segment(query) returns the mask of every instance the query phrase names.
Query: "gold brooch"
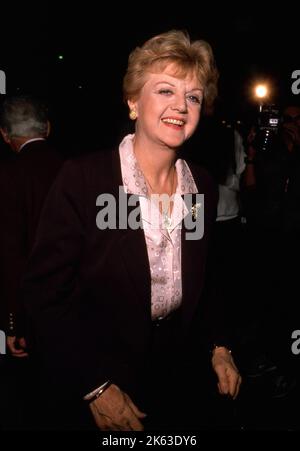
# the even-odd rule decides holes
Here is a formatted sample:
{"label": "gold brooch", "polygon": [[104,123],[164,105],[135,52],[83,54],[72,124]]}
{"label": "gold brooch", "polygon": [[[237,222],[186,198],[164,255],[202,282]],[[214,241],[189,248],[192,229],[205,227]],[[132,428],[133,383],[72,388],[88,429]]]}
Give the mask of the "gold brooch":
{"label": "gold brooch", "polygon": [[195,203],[197,204],[193,204],[190,211],[191,211],[192,216],[195,221],[196,219],[198,214],[198,210],[201,206],[201,203]]}

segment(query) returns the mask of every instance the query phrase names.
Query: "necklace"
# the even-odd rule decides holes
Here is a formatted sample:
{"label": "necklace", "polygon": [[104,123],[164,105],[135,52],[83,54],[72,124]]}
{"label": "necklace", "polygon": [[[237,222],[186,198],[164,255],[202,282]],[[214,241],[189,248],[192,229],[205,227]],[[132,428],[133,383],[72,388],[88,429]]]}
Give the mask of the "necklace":
{"label": "necklace", "polygon": [[[169,229],[172,227],[172,216],[173,202],[172,197],[175,191],[176,181],[176,170],[174,166],[174,168],[172,177],[171,190],[171,196],[166,193],[162,193],[158,195],[159,199],[158,202],[159,210],[162,216],[162,220],[163,222],[164,228]],[[144,173],[144,177],[149,191],[149,187],[152,194],[159,194],[155,192],[155,191],[147,178]],[[161,195],[163,195],[163,199],[160,198]]]}

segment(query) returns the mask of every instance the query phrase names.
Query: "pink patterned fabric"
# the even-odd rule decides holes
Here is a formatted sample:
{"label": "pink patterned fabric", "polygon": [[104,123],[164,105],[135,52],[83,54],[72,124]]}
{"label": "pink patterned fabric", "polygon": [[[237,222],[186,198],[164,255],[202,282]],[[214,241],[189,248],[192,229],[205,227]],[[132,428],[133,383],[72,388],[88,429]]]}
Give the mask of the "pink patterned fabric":
{"label": "pink patterned fabric", "polygon": [[143,174],[140,169],[133,150],[133,143],[134,135],[127,135],[120,144],[119,149],[124,190],[127,194],[135,194],[139,196],[143,226],[145,237],[151,273],[151,311],[153,320],[166,316],[180,306],[182,298],[181,267],[181,227],[182,219],[187,215],[188,211],[181,195],[198,192],[190,170],[186,162],[180,158],[175,163],[178,183],[171,216],[162,215],[159,210],[157,202],[153,201],[155,196],[149,196],[146,182]]}

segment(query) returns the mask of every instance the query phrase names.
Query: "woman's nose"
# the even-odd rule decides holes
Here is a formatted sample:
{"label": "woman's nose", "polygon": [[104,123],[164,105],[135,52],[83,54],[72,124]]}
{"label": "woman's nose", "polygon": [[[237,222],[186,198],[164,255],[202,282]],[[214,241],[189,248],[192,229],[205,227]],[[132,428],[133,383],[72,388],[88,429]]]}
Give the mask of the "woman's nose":
{"label": "woman's nose", "polygon": [[171,108],[173,111],[177,111],[181,113],[186,113],[187,111],[187,105],[185,97],[183,98],[178,98],[176,99],[171,107]]}

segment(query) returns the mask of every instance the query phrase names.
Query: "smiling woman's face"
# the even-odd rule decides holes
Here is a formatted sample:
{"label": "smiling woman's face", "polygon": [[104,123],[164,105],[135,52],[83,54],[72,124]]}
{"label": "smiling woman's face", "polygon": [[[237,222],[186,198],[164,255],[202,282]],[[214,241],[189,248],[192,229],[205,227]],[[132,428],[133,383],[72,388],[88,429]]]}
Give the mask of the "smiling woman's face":
{"label": "smiling woman's face", "polygon": [[200,118],[201,107],[203,95],[203,90],[199,81],[193,72],[188,73],[184,78],[178,78],[174,76],[174,69],[173,65],[168,65],[162,73],[155,73],[149,72],[145,83],[137,100],[128,102],[130,109],[134,109],[137,114],[136,134],[142,136],[143,140],[147,139],[157,144],[164,145],[171,148],[178,148],[194,133]]}

